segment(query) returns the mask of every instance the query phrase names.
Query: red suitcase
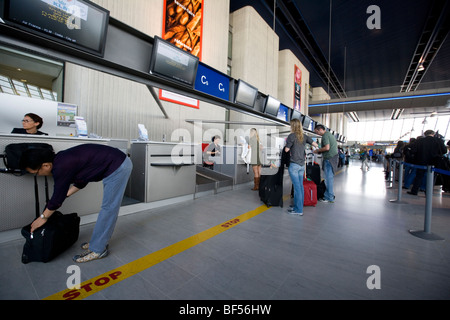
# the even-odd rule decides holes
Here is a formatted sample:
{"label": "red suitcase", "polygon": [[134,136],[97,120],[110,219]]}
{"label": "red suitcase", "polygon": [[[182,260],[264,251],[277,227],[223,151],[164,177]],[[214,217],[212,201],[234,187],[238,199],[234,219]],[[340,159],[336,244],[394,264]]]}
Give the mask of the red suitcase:
{"label": "red suitcase", "polygon": [[306,179],[303,180],[304,192],[304,206],[316,206],[317,202],[317,187],[316,185],[313,181]]}

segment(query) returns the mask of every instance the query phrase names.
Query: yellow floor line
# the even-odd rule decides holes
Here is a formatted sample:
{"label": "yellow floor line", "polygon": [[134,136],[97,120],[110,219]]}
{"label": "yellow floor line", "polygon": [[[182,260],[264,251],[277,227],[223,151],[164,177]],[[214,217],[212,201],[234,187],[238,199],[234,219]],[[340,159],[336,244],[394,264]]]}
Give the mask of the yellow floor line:
{"label": "yellow floor line", "polygon": [[67,289],[52,295],[43,300],[81,300],[109,287],[157,264],[167,259],[193,247],[256,216],[269,209],[266,205],[262,205],[254,210],[250,211],[230,220],[206,230],[165,248],[124,265],[81,283],[79,289]]}
{"label": "yellow floor line", "polygon": [[[43,300],[81,300],[109,287],[157,264],[167,259],[193,247],[223,232],[264,212],[270,208],[265,205],[263,205],[255,209],[223,223],[213,227],[186,239],[143,257],[91,279],[81,283],[79,289],[67,289],[52,295]],[[290,198],[290,195],[284,195],[283,200]]]}

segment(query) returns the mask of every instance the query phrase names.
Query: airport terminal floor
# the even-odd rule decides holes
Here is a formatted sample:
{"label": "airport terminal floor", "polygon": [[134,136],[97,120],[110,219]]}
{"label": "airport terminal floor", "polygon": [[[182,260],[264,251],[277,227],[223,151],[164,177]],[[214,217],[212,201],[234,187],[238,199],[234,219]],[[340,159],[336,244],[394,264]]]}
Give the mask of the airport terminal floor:
{"label": "airport terminal floor", "polygon": [[21,264],[21,254],[24,241],[20,240],[0,244],[0,299],[27,300],[54,299],[111,300],[341,300],[430,300],[450,300],[450,196],[434,188],[431,232],[445,239],[441,241],[424,240],[411,234],[408,230],[424,230],[425,196],[423,192],[416,196],[410,195],[404,190],[401,204],[389,200],[397,198],[397,189],[385,181],[382,164],[372,164],[370,171],[364,172],[360,169],[360,162],[355,160],[347,167],[341,168],[335,179],[336,203],[318,203],[316,207],[304,207],[304,216],[294,216],[286,213],[290,202],[290,180],[286,171],[284,192],[285,196],[284,207],[266,207],[248,184],[214,195],[202,197],[182,203],[119,217],[115,232],[109,245],[110,253],[106,258],[79,265],[80,290],[67,289],[71,276],[77,273],[67,268],[73,265],[72,256],[81,252],[79,245],[89,239],[94,224],[82,225],[78,243],[51,262]]}

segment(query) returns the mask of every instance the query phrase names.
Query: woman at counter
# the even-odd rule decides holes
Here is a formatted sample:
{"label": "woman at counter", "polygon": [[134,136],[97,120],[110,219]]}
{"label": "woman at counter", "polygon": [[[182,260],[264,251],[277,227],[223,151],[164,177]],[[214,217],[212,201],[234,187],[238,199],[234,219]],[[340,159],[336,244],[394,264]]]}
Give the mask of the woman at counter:
{"label": "woman at counter", "polygon": [[203,163],[203,167],[206,167],[212,170],[214,169],[215,157],[218,157],[220,154],[220,144],[219,146],[220,140],[220,136],[216,135],[212,137],[212,141],[205,149],[203,157],[204,159]]}
{"label": "woman at counter", "polygon": [[23,128],[14,128],[11,133],[16,134],[28,134],[45,135],[49,135],[46,133],[44,133],[38,130],[43,126],[43,120],[39,115],[32,113],[27,113],[22,121],[22,124]]}
{"label": "woman at counter", "polygon": [[108,243],[113,233],[128,180],[132,170],[132,163],[129,157],[117,148],[98,144],[83,144],[59,152],[55,155],[52,151],[40,149],[32,149],[25,151],[21,159],[21,167],[30,173],[42,176],[53,176],[54,184],[53,194],[41,216],[34,221],[31,226],[31,232],[44,225],[49,217],[63,204],[64,200],[86,186],[90,182],[103,181],[103,196],[102,205],[89,243],[82,243],[82,249],[87,250],[80,255],[74,256],[73,261],[80,263],[103,258],[108,255]]}
{"label": "woman at counter", "polygon": [[290,154],[289,174],[294,187],[294,206],[287,212],[294,215],[303,215],[304,194],[303,179],[305,168],[305,147],[307,143],[317,148],[318,144],[312,140],[312,138],[304,134],[302,125],[298,119],[294,119],[290,121],[291,128],[291,132],[286,141],[285,151]]}
{"label": "woman at counter", "polygon": [[262,163],[261,161],[262,157],[261,148],[262,148],[257,130],[253,127],[250,131],[249,148],[251,152],[251,162],[252,168],[254,175],[254,186],[252,190],[259,190],[259,186],[261,173],[261,167]]}

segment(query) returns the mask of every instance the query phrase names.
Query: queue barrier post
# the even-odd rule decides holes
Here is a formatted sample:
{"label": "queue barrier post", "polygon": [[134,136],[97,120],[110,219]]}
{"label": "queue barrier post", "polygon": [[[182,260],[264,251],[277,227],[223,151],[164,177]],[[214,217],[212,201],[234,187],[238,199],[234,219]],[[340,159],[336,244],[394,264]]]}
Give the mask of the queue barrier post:
{"label": "queue barrier post", "polygon": [[434,172],[432,166],[427,166],[426,190],[426,200],[425,213],[424,226],[424,230],[409,230],[410,233],[415,236],[427,240],[434,240],[432,241],[440,240],[444,240],[444,238],[432,233],[431,230],[432,205],[433,190],[434,180]]}
{"label": "queue barrier post", "polygon": [[[403,203],[402,200],[402,195],[403,177],[403,172],[404,162],[402,161],[396,161],[394,162],[399,162],[399,173],[398,186],[398,190],[397,199],[393,199],[389,201],[391,202],[396,203]],[[394,176],[394,181],[395,179],[395,174]]]}

